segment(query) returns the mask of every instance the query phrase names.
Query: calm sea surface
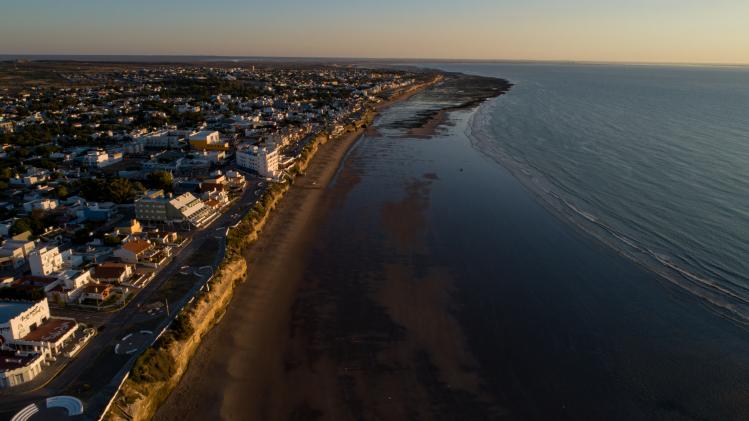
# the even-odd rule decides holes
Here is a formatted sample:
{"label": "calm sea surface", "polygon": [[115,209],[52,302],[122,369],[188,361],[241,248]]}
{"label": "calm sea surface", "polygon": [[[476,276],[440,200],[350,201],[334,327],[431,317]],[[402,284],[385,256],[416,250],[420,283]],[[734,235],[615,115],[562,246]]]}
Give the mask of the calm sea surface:
{"label": "calm sea surface", "polygon": [[473,121],[472,136],[474,147],[505,165],[546,203],[568,219],[620,251],[705,300],[715,310],[745,324],[749,319],[749,68],[518,64],[446,65],[447,69],[508,79],[516,84],[511,93],[484,108]]}
{"label": "calm sea surface", "polygon": [[331,239],[325,245],[325,255],[351,254],[343,264],[337,256],[335,267],[349,267],[354,274],[376,255],[386,263],[393,250],[376,242],[385,228],[379,210],[421,191],[428,251],[405,259],[419,267],[437,267],[450,273],[452,310],[478,363],[484,386],[508,412],[509,419],[678,420],[718,420],[749,419],[749,334],[746,329],[749,263],[749,70],[721,68],[481,64],[436,64],[431,67],[506,78],[516,84],[511,92],[473,111],[452,112],[448,126],[430,139],[410,138],[391,126],[421,109],[436,106],[421,94],[384,112],[376,124],[377,133],[364,137],[353,151],[345,167],[361,177],[344,204],[330,215]]}

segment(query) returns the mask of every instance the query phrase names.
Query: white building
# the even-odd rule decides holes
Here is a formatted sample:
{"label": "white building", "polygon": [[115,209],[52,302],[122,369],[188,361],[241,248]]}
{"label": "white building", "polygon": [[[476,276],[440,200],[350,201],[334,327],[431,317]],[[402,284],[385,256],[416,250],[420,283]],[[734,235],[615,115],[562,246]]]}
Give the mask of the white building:
{"label": "white building", "polygon": [[278,177],[280,173],[279,168],[279,155],[278,148],[274,146],[246,146],[238,148],[236,154],[237,165],[257,173],[262,176],[267,177]]}
{"label": "white building", "polygon": [[109,159],[108,153],[103,150],[93,150],[88,152],[83,158],[83,162],[86,166],[90,167],[97,168],[105,166]]}
{"label": "white building", "polygon": [[31,380],[42,371],[41,363],[50,358],[55,358],[73,338],[79,326],[75,320],[66,318],[51,318],[47,298],[37,302],[9,301],[0,301],[0,345],[2,349],[0,357],[0,388],[11,387]]}
{"label": "white building", "polygon": [[29,255],[28,259],[32,274],[36,276],[46,276],[63,268],[64,262],[63,258],[57,247],[42,247],[42,248],[32,251]]}
{"label": "white building", "polygon": [[189,104],[181,104],[177,105],[177,112],[180,113],[196,113],[201,111],[201,107],[199,106],[193,106]]}
{"label": "white building", "polygon": [[140,154],[144,152],[145,142],[140,140],[136,140],[131,142],[123,144],[123,149],[126,154]]}
{"label": "white building", "polygon": [[31,241],[19,240],[6,240],[0,248],[0,267],[5,266],[10,266],[14,268],[17,268],[21,266],[25,263],[28,256],[35,247],[35,243]]}
{"label": "white building", "polygon": [[23,209],[27,212],[31,212],[36,209],[46,211],[55,210],[59,205],[59,201],[55,199],[47,198],[43,198],[30,201],[23,204]]}
{"label": "white building", "polygon": [[225,161],[226,157],[226,151],[222,150],[201,150],[195,154],[200,158],[204,159],[210,162],[215,164],[219,164]]}
{"label": "white building", "polygon": [[193,194],[188,192],[174,198],[169,201],[167,210],[172,218],[185,220],[190,222],[193,226],[201,226],[208,223],[218,215],[209,207],[204,204],[200,199],[196,198]]}
{"label": "white building", "polygon": [[43,369],[42,365],[45,360],[41,354],[29,353],[0,349],[0,389],[12,387],[33,380]]}
{"label": "white building", "polygon": [[83,158],[84,165],[94,168],[102,168],[116,163],[122,161],[123,157],[123,153],[120,151],[115,151],[110,153],[100,149],[88,151],[87,153]]}
{"label": "white building", "polygon": [[144,134],[134,137],[134,141],[142,141],[145,147],[154,148],[165,148],[170,149],[179,147],[179,135],[163,130]]}

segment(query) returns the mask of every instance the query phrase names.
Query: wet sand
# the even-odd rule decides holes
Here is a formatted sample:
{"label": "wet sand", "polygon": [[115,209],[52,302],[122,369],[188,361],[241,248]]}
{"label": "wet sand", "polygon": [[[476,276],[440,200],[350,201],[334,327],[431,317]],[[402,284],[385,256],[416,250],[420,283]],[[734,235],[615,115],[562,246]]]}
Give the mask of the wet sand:
{"label": "wet sand", "polygon": [[[156,419],[174,420],[183,419],[217,419],[219,415],[224,419],[276,419],[280,408],[271,401],[268,390],[277,391],[283,389],[284,368],[282,356],[287,342],[290,320],[290,311],[298,285],[303,277],[305,251],[314,245],[316,228],[324,214],[324,201],[329,200],[323,188],[334,175],[337,166],[349,148],[362,133],[358,131],[321,146],[303,178],[299,177],[278,207],[257,242],[251,247],[246,256],[249,264],[248,280],[237,288],[234,298],[222,320],[205,338],[180,384],[157,413]],[[287,398],[281,394],[272,396],[282,402]]]}
{"label": "wet sand", "polygon": [[[248,281],[239,286],[223,320],[207,335],[180,384],[156,414],[159,420],[199,419],[397,419],[433,419],[444,398],[463,401],[460,411],[470,411],[475,399],[463,399],[463,392],[478,393],[478,379],[470,372],[475,364],[464,348],[464,342],[456,322],[447,314],[445,295],[449,288],[449,275],[438,268],[423,275],[424,285],[413,277],[414,268],[407,264],[377,263],[386,275],[384,282],[374,279],[380,276],[359,266],[357,254],[345,255],[346,244],[379,244],[375,238],[340,238],[347,235],[330,228],[332,211],[342,206],[350,189],[360,181],[357,170],[346,167],[336,176],[336,171],[361,131],[321,146],[305,176],[298,179],[276,210],[257,243],[248,250]],[[414,186],[410,198],[382,209],[392,240],[388,247],[399,250],[405,257],[421,246],[419,238],[425,226],[419,227],[429,176]],[[412,91],[377,106],[383,109],[416,93]],[[446,384],[461,391],[453,397]],[[374,126],[365,130],[371,136],[378,135]],[[415,295],[423,297],[414,303],[407,298]],[[327,252],[335,248],[335,256]]]}

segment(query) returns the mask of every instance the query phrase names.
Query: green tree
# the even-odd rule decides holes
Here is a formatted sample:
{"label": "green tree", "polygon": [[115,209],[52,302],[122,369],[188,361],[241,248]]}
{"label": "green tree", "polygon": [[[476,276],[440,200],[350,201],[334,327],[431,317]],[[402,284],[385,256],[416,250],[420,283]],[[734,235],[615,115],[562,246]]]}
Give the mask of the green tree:
{"label": "green tree", "polygon": [[11,227],[10,231],[11,235],[16,235],[28,231],[32,231],[32,220],[28,218],[21,218],[16,220]]}
{"label": "green tree", "polygon": [[110,200],[116,203],[123,203],[132,202],[135,198],[137,192],[130,181],[122,178],[116,178],[107,183],[107,189]]}
{"label": "green tree", "polygon": [[64,185],[60,185],[55,189],[55,193],[58,199],[63,199],[67,198],[70,194],[68,188]]}
{"label": "green tree", "polygon": [[150,189],[161,189],[167,192],[173,192],[173,177],[171,173],[167,171],[155,171],[155,172],[148,173],[146,183]]}
{"label": "green tree", "polygon": [[121,244],[122,240],[118,237],[114,235],[105,235],[103,239],[104,245],[112,247],[117,246]]}
{"label": "green tree", "polygon": [[75,232],[72,239],[74,243],[79,244],[84,244],[91,240],[93,238],[90,230],[86,228],[83,228],[76,231]]}

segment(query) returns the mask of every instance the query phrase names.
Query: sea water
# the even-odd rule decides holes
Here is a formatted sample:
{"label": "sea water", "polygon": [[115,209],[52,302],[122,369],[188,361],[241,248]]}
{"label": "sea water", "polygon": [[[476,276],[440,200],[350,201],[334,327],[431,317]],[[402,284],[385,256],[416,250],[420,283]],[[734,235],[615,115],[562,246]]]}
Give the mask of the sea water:
{"label": "sea water", "polygon": [[500,63],[433,65],[442,69],[505,78],[516,84],[508,94],[485,105],[473,119],[470,136],[474,147],[506,167],[561,217],[587,231],[615,249],[703,299],[713,310],[742,323],[749,322],[749,67],[729,67]]}

